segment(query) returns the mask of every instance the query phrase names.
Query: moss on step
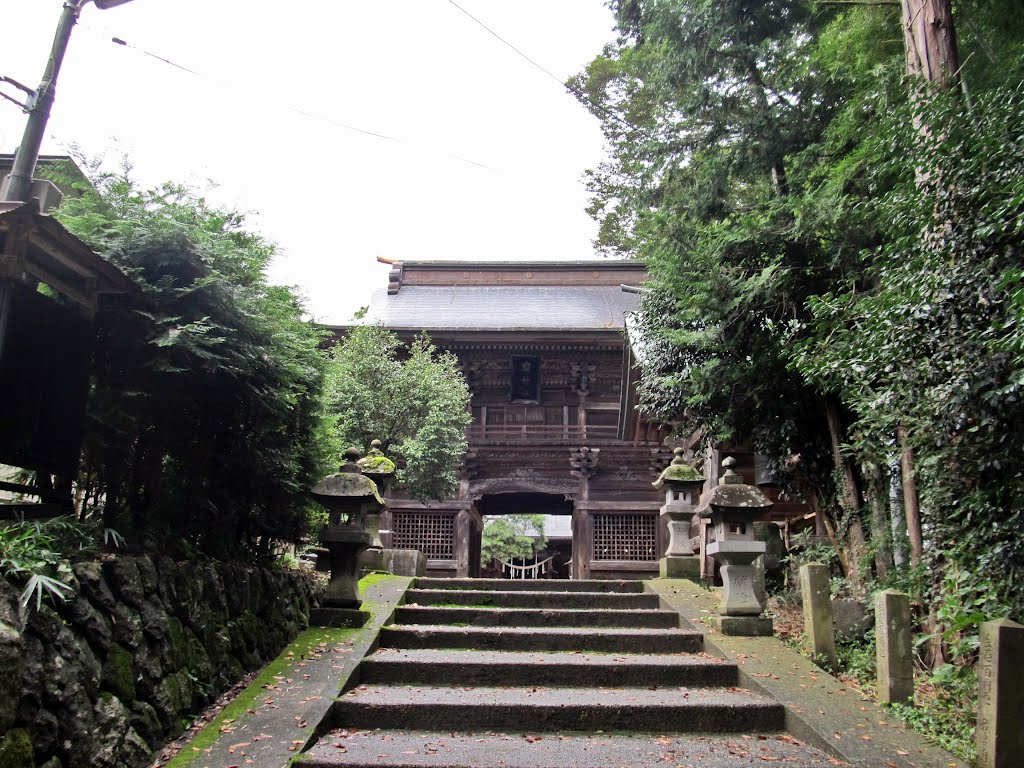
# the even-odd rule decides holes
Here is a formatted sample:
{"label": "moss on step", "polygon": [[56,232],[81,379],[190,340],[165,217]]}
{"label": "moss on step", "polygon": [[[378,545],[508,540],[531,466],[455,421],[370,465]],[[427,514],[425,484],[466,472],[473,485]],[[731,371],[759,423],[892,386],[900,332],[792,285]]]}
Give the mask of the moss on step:
{"label": "moss on step", "polygon": [[0,742],[0,768],[34,768],[33,749],[29,733],[26,729],[17,728],[9,731]]}

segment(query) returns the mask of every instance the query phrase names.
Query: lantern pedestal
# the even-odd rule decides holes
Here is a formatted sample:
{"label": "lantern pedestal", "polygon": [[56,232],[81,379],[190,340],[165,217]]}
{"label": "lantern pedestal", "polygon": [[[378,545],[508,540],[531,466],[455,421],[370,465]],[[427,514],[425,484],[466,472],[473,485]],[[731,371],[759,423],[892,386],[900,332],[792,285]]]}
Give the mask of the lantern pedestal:
{"label": "lantern pedestal", "polygon": [[716,616],[711,618],[711,623],[722,635],[733,636],[773,636],[773,623],[771,618],[752,616]]}
{"label": "lantern pedestal", "polygon": [[757,541],[726,541],[714,541],[708,545],[707,552],[719,563],[723,584],[723,597],[719,607],[720,613],[725,616],[759,616],[763,610],[754,588],[754,560],[765,552],[765,543]]}
{"label": "lantern pedestal", "polygon": [[700,579],[700,568],[699,557],[692,556],[667,556],[659,560],[659,578],[665,578],[689,579],[696,581]]}
{"label": "lantern pedestal", "polygon": [[368,621],[370,613],[359,610],[357,563],[359,554],[371,544],[371,536],[364,531],[344,525],[331,525],[321,532],[321,541],[329,552],[329,557],[331,577],[324,594],[321,607],[312,611],[310,617],[311,623],[321,626],[344,627],[361,627]]}
{"label": "lantern pedestal", "polygon": [[666,554],[659,562],[659,577],[664,578],[682,578],[698,580],[700,575],[700,565],[699,558],[693,551],[690,541],[690,520],[693,514],[694,505],[677,501],[673,501],[662,506],[661,514],[668,518],[667,523],[669,538]]}

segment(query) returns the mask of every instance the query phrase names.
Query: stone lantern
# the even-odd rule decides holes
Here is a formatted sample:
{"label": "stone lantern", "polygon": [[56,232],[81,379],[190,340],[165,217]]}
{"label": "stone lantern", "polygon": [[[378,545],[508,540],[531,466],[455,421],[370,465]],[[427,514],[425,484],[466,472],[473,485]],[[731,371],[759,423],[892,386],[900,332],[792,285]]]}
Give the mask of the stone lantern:
{"label": "stone lantern", "polygon": [[684,461],[682,447],[674,449],[674,458],[653,484],[656,489],[665,491],[665,503],[661,508],[661,514],[668,518],[669,542],[665,557],[660,559],[660,577],[698,579],[700,574],[700,562],[691,545],[690,521],[696,509],[700,491],[704,483],[704,475]]}
{"label": "stone lantern", "polygon": [[741,476],[734,471],[736,460],[729,456],[721,463],[725,471],[718,486],[710,490],[703,499],[699,511],[701,518],[710,518],[714,527],[716,540],[707,546],[707,552],[720,564],[724,588],[717,623],[722,633],[732,635],[769,635],[772,631],[772,619],[759,617],[763,609],[755,591],[755,560],[766,552],[766,543],[755,539],[754,519],[769,509],[773,503],[755,486],[746,484]]}
{"label": "stone lantern", "polygon": [[359,553],[370,545],[371,538],[364,528],[367,515],[378,512],[385,506],[374,482],[362,474],[357,463],[360,457],[358,449],[350,448],[345,453],[346,462],[338,473],[328,476],[315,486],[312,492],[313,498],[329,510],[329,523],[321,532],[320,539],[327,551],[330,563],[330,580],[324,594],[322,607],[311,612],[311,622],[322,626],[363,626],[370,615],[359,609],[357,567]]}
{"label": "stone lantern", "polygon": [[[373,481],[381,495],[386,498],[388,490],[396,472],[396,464],[381,451],[381,441],[376,439],[371,442],[371,446],[366,456],[358,460],[357,464],[363,475]],[[380,537],[381,512],[366,512],[365,530],[371,537],[370,549],[382,550],[384,546]]]}

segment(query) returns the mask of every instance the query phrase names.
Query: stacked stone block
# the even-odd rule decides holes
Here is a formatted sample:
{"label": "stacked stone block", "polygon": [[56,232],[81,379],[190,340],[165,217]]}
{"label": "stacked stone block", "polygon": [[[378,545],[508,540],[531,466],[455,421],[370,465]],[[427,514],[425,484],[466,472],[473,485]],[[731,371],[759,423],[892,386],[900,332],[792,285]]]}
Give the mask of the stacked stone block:
{"label": "stacked stone block", "polygon": [[8,768],[32,765],[53,768],[132,768],[146,764],[157,746],[181,733],[195,714],[249,671],[259,668],[305,627],[319,588],[308,576],[213,562],[176,562],[167,557],[138,556],[75,564],[70,582],[75,594],[66,602],[23,610],[18,605],[19,588],[0,579],[0,663],[4,671],[4,684],[0,689],[0,755],[24,754],[24,744],[31,743],[31,764],[20,759]]}

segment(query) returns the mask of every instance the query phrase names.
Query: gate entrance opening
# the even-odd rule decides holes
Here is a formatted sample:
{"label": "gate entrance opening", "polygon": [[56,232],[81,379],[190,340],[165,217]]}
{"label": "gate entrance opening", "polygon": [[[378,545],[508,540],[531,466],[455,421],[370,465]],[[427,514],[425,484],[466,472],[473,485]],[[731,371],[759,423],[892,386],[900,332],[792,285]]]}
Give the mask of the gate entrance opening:
{"label": "gate entrance opening", "polygon": [[485,494],[478,502],[477,507],[485,522],[488,518],[509,515],[542,515],[546,517],[544,528],[546,544],[535,558],[515,559],[511,562],[492,561],[480,563],[480,575],[498,578],[524,578],[569,579],[573,554],[573,542],[571,522],[574,504],[563,495],[532,492]]}

